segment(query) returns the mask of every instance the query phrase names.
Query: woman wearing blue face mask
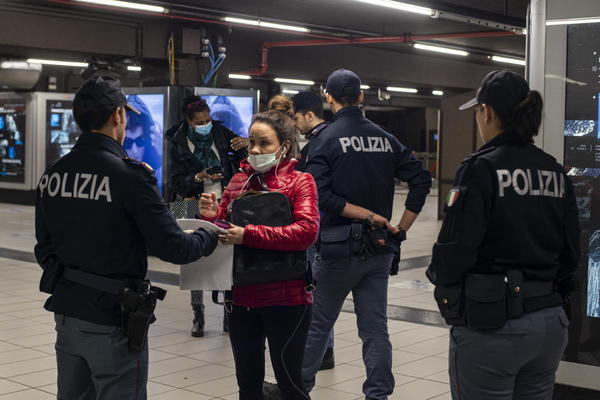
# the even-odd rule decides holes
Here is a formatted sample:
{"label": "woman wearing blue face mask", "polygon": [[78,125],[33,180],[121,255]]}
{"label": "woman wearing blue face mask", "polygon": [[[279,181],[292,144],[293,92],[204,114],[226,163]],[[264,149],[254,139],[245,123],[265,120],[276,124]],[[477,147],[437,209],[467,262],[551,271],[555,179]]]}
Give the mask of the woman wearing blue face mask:
{"label": "woman wearing blue face mask", "polygon": [[[210,116],[210,110],[205,100],[197,96],[190,96],[184,99],[183,112],[186,119],[169,130],[166,135],[170,140],[170,175],[168,197],[170,201],[196,199],[204,192],[215,192],[220,199],[223,189],[239,168],[241,161],[247,157],[247,139],[238,136],[228,129],[219,121],[213,121]],[[192,291],[192,306],[194,313],[194,319],[191,334],[195,337],[200,337],[204,335],[204,307],[202,291]],[[228,326],[224,320],[224,331]],[[194,214],[186,217],[194,218]]]}

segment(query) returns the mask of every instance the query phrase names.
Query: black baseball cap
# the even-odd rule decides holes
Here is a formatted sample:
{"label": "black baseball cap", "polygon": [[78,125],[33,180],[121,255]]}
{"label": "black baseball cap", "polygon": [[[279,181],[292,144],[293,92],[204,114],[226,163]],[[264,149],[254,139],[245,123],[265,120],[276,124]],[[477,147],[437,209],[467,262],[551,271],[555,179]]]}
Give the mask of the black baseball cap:
{"label": "black baseball cap", "polygon": [[459,110],[465,110],[480,104],[486,104],[490,106],[494,109],[501,119],[507,119],[519,104],[527,98],[530,90],[528,83],[523,77],[509,70],[500,70],[489,73],[483,80],[477,92],[477,96],[473,99],[459,107]]}
{"label": "black baseball cap", "polygon": [[123,106],[128,110],[138,114],[142,114],[138,109],[127,102],[126,96],[121,87],[120,81],[109,76],[96,76],[86,81],[80,89],[76,92],[73,104],[74,108],[84,105],[88,107],[98,106],[110,108],[114,108]]}
{"label": "black baseball cap", "polygon": [[339,69],[330,74],[327,80],[326,87],[326,92],[334,97],[334,98],[339,99],[343,97],[349,97],[358,96],[361,91],[361,81],[357,74],[347,69]]}
{"label": "black baseball cap", "polygon": [[292,98],[294,112],[309,110],[313,110],[318,109],[323,107],[323,102],[320,96],[314,92],[308,91],[301,91]]}

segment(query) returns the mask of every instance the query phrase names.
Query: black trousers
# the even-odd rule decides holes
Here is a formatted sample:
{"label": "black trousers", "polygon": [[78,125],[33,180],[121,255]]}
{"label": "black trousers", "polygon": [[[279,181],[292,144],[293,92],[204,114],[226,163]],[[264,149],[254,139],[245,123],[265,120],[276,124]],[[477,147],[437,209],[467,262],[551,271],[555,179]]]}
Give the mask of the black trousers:
{"label": "black trousers", "polygon": [[268,307],[250,309],[234,305],[230,318],[230,330],[229,334],[235,359],[236,373],[239,389],[239,400],[263,400],[262,390],[265,373],[265,338],[268,342],[271,360],[277,382],[285,400],[310,400],[303,387],[302,365],[306,341],[311,318],[311,304],[301,306],[290,306]]}

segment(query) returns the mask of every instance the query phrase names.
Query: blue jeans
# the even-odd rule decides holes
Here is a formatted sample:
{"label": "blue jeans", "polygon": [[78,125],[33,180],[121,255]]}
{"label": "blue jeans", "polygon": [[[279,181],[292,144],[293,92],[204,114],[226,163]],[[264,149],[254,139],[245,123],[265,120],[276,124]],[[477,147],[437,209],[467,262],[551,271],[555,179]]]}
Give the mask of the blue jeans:
{"label": "blue jeans", "polygon": [[392,350],[387,327],[387,298],[389,273],[393,254],[375,255],[364,262],[354,257],[349,260],[335,261],[323,261],[317,255],[313,270],[317,284],[314,294],[313,315],[309,332],[303,365],[303,376],[305,388],[308,392],[315,386],[315,377],[327,347],[328,337],[337,319],[348,294],[352,291],[357,319],[358,333],[363,343],[363,360],[366,367],[367,377],[363,385],[363,391],[366,397],[379,400],[385,400],[392,394],[395,384],[392,372]]}

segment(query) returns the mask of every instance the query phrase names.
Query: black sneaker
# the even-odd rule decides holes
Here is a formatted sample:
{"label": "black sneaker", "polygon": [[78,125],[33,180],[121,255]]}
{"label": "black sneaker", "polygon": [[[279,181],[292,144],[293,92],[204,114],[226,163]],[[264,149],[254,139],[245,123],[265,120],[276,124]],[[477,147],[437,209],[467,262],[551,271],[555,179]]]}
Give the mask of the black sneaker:
{"label": "black sneaker", "polygon": [[319,370],[327,370],[334,369],[335,367],[335,360],[333,348],[328,348],[325,354],[320,367]]}
{"label": "black sneaker", "polygon": [[281,392],[279,389],[277,384],[270,383],[265,381],[264,383],[263,381],[263,396],[264,400],[284,400]]}

